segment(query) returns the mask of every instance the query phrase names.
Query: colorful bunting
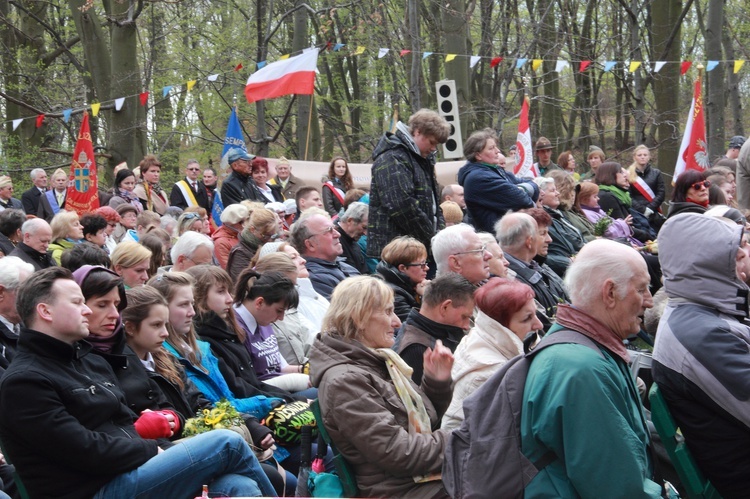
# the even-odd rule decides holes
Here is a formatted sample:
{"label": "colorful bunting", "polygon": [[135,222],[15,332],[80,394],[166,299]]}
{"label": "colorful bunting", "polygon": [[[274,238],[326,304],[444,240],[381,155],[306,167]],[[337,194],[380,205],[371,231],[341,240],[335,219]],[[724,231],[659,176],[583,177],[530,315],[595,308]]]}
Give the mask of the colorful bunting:
{"label": "colorful bunting", "polygon": [[633,73],[639,69],[642,63],[641,61],[631,61],[629,65],[629,72],[632,73]]}
{"label": "colorful bunting", "polygon": [[524,58],[518,58],[516,61],[516,69],[520,69],[526,63],[528,59]]}
{"label": "colorful bunting", "polygon": [[738,73],[744,64],[745,62],[745,60],[735,60],[734,63],[734,72],[735,74]]}
{"label": "colorful bunting", "polygon": [[378,52],[378,59],[380,59],[384,57],[389,51],[391,49],[385,48],[380,48]]}
{"label": "colorful bunting", "polygon": [[188,92],[190,92],[195,85],[197,81],[195,80],[190,80],[186,82],[186,87]]}
{"label": "colorful bunting", "polygon": [[445,60],[445,62],[449,62],[455,59],[455,58],[457,54],[447,54]]}
{"label": "colorful bunting", "polygon": [[219,74],[212,74],[207,77],[207,80],[213,82],[217,81]]}
{"label": "colorful bunting", "polygon": [[411,50],[406,49],[402,49],[400,52],[400,56],[403,57],[408,54],[411,53]]}
{"label": "colorful bunting", "polygon": [[560,73],[565,68],[569,66],[569,65],[568,61],[562,60],[557,60],[555,68],[555,72]]}
{"label": "colorful bunting", "polygon": [[658,61],[655,63],[654,72],[657,73],[663,68],[663,67],[666,63],[666,61]]}
{"label": "colorful bunting", "polygon": [[432,52],[424,52],[423,55],[422,59],[424,60],[425,59],[434,53]]}
{"label": "colorful bunting", "polygon": [[680,74],[681,76],[685,75],[689,68],[691,67],[692,63],[691,61],[683,61],[682,63],[681,61]]}
{"label": "colorful bunting", "polygon": [[335,52],[340,51],[341,48],[345,47],[345,44],[341,43],[336,43],[334,46],[333,51]]}
{"label": "colorful bunting", "polygon": [[535,71],[542,65],[542,59],[534,59],[532,62],[532,70]]}
{"label": "colorful bunting", "polygon": [[470,68],[474,68],[481,59],[481,57],[479,56],[471,56],[470,61]]}
{"label": "colorful bunting", "polygon": [[115,109],[116,111],[120,111],[122,109],[125,99],[126,98],[123,97],[115,99]]}
{"label": "colorful bunting", "polygon": [[354,51],[354,55],[360,55],[364,53],[366,49],[366,47],[364,46],[358,46],[355,52]]}
{"label": "colorful bunting", "polygon": [[67,123],[71,120],[70,119],[72,113],[72,109],[66,109],[62,111],[63,115],[63,118],[65,123]]}
{"label": "colorful bunting", "polygon": [[719,63],[719,61],[711,61],[710,59],[707,63],[706,70],[706,72],[710,72],[711,71],[717,67]]}
{"label": "colorful bunting", "polygon": [[494,68],[500,64],[503,60],[503,58],[501,57],[495,57],[491,60],[490,65],[491,66],[489,67]]}
{"label": "colorful bunting", "polygon": [[612,70],[615,66],[618,63],[615,61],[606,61],[605,64],[604,68],[604,72],[608,72]]}
{"label": "colorful bunting", "polygon": [[173,87],[171,85],[163,87],[162,93],[164,98],[167,96]]}
{"label": "colorful bunting", "polygon": [[142,92],[139,96],[140,103],[142,106],[146,106],[148,101],[149,93],[147,90],[146,92]]}
{"label": "colorful bunting", "polygon": [[91,106],[92,114],[95,118],[98,114],[101,106],[101,103],[92,103]]}
{"label": "colorful bunting", "polygon": [[256,64],[257,68],[257,70],[261,69],[267,65],[267,61],[261,61]]}
{"label": "colorful bunting", "polygon": [[36,118],[36,128],[40,128],[44,122],[45,114],[39,114]]}
{"label": "colorful bunting", "polygon": [[581,61],[579,67],[579,72],[583,72],[591,65],[592,61],[588,60],[583,60],[585,61]]}
{"label": "colorful bunting", "polygon": [[18,118],[20,119],[14,119],[12,123],[13,123],[13,131],[15,131],[20,125],[23,120],[23,118]]}
{"label": "colorful bunting", "polygon": [[234,68],[234,72],[238,72],[239,70],[243,69],[243,67],[242,63],[240,63]]}

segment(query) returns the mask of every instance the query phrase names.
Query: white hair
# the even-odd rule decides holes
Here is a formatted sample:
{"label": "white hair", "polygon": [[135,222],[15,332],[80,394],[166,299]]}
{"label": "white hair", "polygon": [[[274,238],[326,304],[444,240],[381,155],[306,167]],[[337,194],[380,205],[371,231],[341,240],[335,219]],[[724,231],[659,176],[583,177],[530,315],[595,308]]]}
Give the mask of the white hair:
{"label": "white hair", "polygon": [[509,212],[495,224],[496,237],[500,245],[503,249],[513,249],[522,246],[530,236],[536,236],[538,233],[538,225],[534,218],[525,213],[515,213]]}
{"label": "white hair", "polygon": [[6,290],[13,291],[17,289],[21,282],[21,275],[24,274],[23,280],[33,273],[35,269],[33,265],[24,261],[17,257],[13,256],[6,256],[0,260],[0,285],[4,287]]}
{"label": "white hair", "polygon": [[45,173],[45,170],[41,168],[36,168],[31,170],[30,175],[31,181],[32,179],[33,182],[40,173]]}
{"label": "white hair", "polygon": [[359,202],[352,202],[346,210],[343,215],[339,216],[339,222],[346,222],[351,220],[357,223],[361,222],[364,218],[368,216],[369,207],[367,204]]}
{"label": "white hair", "polygon": [[474,228],[468,224],[462,223],[444,229],[437,233],[431,240],[431,247],[436,264],[438,274],[450,271],[448,259],[451,255],[468,249],[468,244],[464,235],[468,233],[475,233]]}
{"label": "white hair", "polygon": [[571,298],[572,305],[587,310],[589,304],[601,302],[602,285],[608,280],[612,280],[617,290],[618,298],[623,299],[627,292],[627,284],[634,276],[636,272],[636,266],[632,264],[633,258],[640,258],[636,251],[623,244],[605,239],[597,239],[586,244],[581,250],[578,255],[565,274],[565,284]]}
{"label": "white hair", "polygon": [[555,180],[553,178],[549,177],[535,177],[533,180],[534,183],[536,183],[540,190],[540,191],[545,190],[549,184],[555,184]]}
{"label": "white hair", "polygon": [[210,238],[203,234],[193,231],[188,231],[183,234],[171,248],[170,255],[173,263],[177,262],[177,261],[180,256],[184,256],[188,258],[192,257],[197,249],[201,247],[205,247],[209,249],[212,254],[214,250],[214,244]]}
{"label": "white hair", "polygon": [[38,218],[32,218],[23,223],[21,230],[23,236],[28,235],[34,235],[39,228],[46,227],[50,227],[48,223],[44,219]]}

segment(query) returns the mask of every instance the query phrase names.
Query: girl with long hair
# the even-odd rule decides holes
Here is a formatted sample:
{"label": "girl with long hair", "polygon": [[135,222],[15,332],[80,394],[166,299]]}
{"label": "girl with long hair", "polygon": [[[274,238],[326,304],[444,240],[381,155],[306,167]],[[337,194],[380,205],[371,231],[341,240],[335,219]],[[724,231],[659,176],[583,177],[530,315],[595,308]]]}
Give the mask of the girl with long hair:
{"label": "girl with long hair", "polygon": [[344,205],[345,197],[348,191],[353,188],[353,179],[348,166],[348,162],[342,157],[334,157],[330,163],[328,173],[328,180],[322,185],[322,197],[325,209],[331,217],[337,216]]}

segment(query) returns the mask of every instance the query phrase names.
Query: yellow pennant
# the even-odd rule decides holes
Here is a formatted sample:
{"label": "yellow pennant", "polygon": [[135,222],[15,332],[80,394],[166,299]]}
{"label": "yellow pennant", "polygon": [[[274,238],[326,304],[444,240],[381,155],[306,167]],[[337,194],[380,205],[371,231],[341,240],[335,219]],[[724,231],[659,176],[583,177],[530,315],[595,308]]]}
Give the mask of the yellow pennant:
{"label": "yellow pennant", "polygon": [[641,66],[642,62],[640,61],[631,61],[629,67],[629,72],[633,73],[634,72]]}
{"label": "yellow pennant", "polygon": [[455,59],[457,54],[447,54],[445,60],[445,62],[449,62]]}
{"label": "yellow pennant", "polygon": [[192,89],[196,83],[196,80],[188,80],[186,86],[187,84],[187,90],[188,92],[192,90]]}
{"label": "yellow pennant", "polygon": [[285,60],[289,58],[290,56],[290,54],[285,54],[281,56],[280,56],[279,60]]}
{"label": "yellow pennant", "polygon": [[358,46],[355,52],[354,51],[354,55],[360,55],[364,53],[366,49],[366,47],[364,46]]}
{"label": "yellow pennant", "polygon": [[98,114],[100,109],[101,103],[92,103],[91,106],[92,113],[95,118]]}
{"label": "yellow pennant", "polygon": [[745,60],[735,60],[734,63],[734,72],[735,74],[738,73],[744,64],[745,62]]}
{"label": "yellow pennant", "polygon": [[532,70],[535,71],[542,65],[543,60],[541,59],[534,59],[532,62]]}

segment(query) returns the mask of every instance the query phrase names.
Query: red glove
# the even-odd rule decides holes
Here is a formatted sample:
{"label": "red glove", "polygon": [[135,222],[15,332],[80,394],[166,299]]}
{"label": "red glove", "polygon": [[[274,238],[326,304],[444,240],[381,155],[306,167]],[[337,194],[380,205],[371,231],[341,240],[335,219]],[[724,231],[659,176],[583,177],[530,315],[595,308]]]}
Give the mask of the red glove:
{"label": "red glove", "polygon": [[169,422],[162,412],[144,411],[134,424],[136,430],[142,438],[147,439],[167,438],[171,436],[173,432]]}
{"label": "red glove", "polygon": [[180,423],[180,419],[178,415],[175,411],[171,410],[159,410],[161,411],[156,411],[156,412],[166,416],[167,415],[171,415],[174,419],[174,426],[173,431],[175,435],[179,432],[181,427]]}

